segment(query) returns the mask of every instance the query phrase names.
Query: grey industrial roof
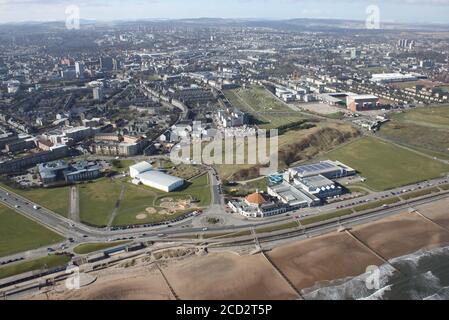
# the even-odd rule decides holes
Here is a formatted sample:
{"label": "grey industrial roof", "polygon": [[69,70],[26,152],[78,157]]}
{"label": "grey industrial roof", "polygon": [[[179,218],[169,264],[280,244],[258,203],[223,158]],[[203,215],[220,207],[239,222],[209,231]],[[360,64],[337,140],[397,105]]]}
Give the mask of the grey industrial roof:
{"label": "grey industrial roof", "polygon": [[303,178],[300,180],[302,183],[310,188],[319,188],[331,186],[335,184],[333,181],[321,175],[315,175],[317,176],[312,176]]}
{"label": "grey industrial roof", "polygon": [[294,170],[298,172],[300,175],[313,173],[318,172],[326,172],[334,170],[341,170],[343,169],[332,162],[328,161],[324,161],[326,162],[321,162],[319,163],[301,166],[294,168]]}

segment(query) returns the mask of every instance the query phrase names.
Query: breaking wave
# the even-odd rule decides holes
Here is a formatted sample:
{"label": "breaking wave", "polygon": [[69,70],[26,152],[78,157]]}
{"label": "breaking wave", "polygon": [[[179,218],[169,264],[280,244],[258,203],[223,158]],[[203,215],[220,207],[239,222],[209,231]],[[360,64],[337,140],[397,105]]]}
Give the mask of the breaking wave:
{"label": "breaking wave", "polygon": [[384,265],[380,267],[376,276],[376,284],[374,287],[372,281],[373,273],[369,272],[355,277],[347,278],[329,282],[322,282],[309,289],[303,290],[304,299],[317,300],[449,300],[449,247],[445,247],[431,250],[421,250],[416,253],[393,259],[389,261],[391,265]]}

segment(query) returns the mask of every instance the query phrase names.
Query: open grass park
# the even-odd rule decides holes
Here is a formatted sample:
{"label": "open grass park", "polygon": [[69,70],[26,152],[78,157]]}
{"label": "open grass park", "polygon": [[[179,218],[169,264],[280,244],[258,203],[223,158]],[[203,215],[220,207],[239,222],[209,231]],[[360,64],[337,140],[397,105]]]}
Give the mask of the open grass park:
{"label": "open grass park", "polygon": [[372,189],[382,191],[431,179],[440,177],[449,172],[449,165],[396,145],[370,137],[364,137],[326,154],[324,157],[328,159],[341,161],[357,170],[366,180],[365,184]]}
{"label": "open grass park", "polygon": [[63,237],[51,231],[24,217],[10,209],[4,206],[0,205],[0,257],[11,255],[16,253],[39,248],[61,242],[65,239]]}

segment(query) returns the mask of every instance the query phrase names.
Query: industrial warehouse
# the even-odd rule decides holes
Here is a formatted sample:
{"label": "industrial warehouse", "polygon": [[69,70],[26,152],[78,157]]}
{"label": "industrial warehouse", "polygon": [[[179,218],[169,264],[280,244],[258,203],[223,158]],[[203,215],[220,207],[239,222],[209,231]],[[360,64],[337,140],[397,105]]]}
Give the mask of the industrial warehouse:
{"label": "industrial warehouse", "polygon": [[184,185],[185,181],[183,179],[169,175],[160,171],[154,170],[151,164],[145,161],[137,164],[129,168],[130,177],[133,179],[132,183],[136,185],[140,185],[141,184],[161,191],[168,192],[172,192],[180,188]]}
{"label": "industrial warehouse", "polygon": [[235,212],[249,218],[262,218],[280,214],[304,208],[318,206],[326,202],[328,199],[338,197],[344,193],[344,189],[332,180],[354,175],[356,171],[340,162],[327,160],[317,163],[291,168],[282,173],[269,177],[268,180],[267,194],[257,192],[247,197],[243,201],[233,200],[229,201],[228,206]]}

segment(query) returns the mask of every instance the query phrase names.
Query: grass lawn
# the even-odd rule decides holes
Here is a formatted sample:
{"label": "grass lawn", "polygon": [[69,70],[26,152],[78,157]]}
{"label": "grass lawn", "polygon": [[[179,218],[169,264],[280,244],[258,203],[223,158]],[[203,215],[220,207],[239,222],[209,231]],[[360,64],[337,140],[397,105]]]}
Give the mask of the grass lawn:
{"label": "grass lawn", "polygon": [[394,114],[390,122],[382,126],[379,134],[391,140],[414,147],[420,151],[426,152],[437,157],[449,159],[449,106],[440,106],[436,107],[427,107],[417,108],[413,110],[402,113]]}
{"label": "grass lawn", "polygon": [[[331,150],[337,146],[352,139],[358,135],[357,131],[350,125],[327,122],[316,123],[316,127],[307,129],[297,130],[291,130],[280,136],[278,141],[279,153],[279,170],[289,167],[298,162],[303,162],[314,158],[319,154]],[[244,181],[253,179],[260,176],[260,171],[257,164],[237,164],[233,165],[217,165],[215,166],[222,180],[239,181]],[[245,152],[248,153],[248,149],[245,145]],[[245,160],[249,158],[245,155]],[[267,150],[270,149],[268,144]]]}
{"label": "grass lawn", "polygon": [[[113,225],[118,226],[125,225],[155,223],[166,221],[173,219],[193,210],[179,211],[175,214],[171,215],[155,213],[156,214],[147,214],[146,209],[150,207],[158,211],[164,209],[159,206],[162,199],[167,198],[171,198],[176,200],[181,199],[194,199],[198,200],[197,206],[201,208],[209,207],[211,200],[211,195],[210,191],[209,178],[208,174],[205,174],[192,180],[185,188],[175,192],[167,193],[143,186],[135,186],[130,184],[126,184],[124,198],[120,205],[116,218]],[[141,220],[137,219],[138,214],[143,214],[147,216]]]}
{"label": "grass lawn", "polygon": [[131,160],[113,160],[111,161],[112,169],[119,172],[127,171],[129,168],[131,166],[135,164],[135,161]]}
{"label": "grass lawn", "polygon": [[3,187],[28,199],[32,202],[36,203],[64,217],[68,217],[69,205],[69,187],[47,188],[41,188],[26,190],[12,188],[6,185],[2,185]]}
{"label": "grass lawn", "polygon": [[0,257],[6,256],[21,252],[39,248],[61,242],[65,239],[64,238],[13,211],[6,207],[0,205]]}
{"label": "grass lawn", "polygon": [[252,86],[246,89],[238,88],[240,89],[225,90],[224,94],[231,104],[239,109],[252,115],[259,123],[261,128],[268,129],[277,128],[283,125],[303,120],[305,117],[301,114],[292,110],[282,102],[278,100],[268,91],[264,87],[258,86]]}
{"label": "grass lawn", "polygon": [[240,237],[247,236],[251,235],[251,231],[247,230],[246,231],[242,231],[233,233],[223,233],[207,234],[203,234],[202,237],[204,239],[214,239],[212,238],[223,239],[235,238]]}
{"label": "grass lawn", "polygon": [[197,176],[203,172],[204,172],[200,167],[191,165],[181,164],[175,167],[175,168],[168,171],[168,174],[187,180],[189,180]]}
{"label": "grass lawn", "polygon": [[82,255],[87,254],[98,251],[104,250],[118,246],[128,243],[130,243],[127,241],[119,241],[121,242],[105,243],[89,243],[81,244],[74,248],[74,252],[77,254],[81,254]]}
{"label": "grass lawn", "polygon": [[375,202],[367,203],[368,204],[358,206],[353,209],[357,212],[360,212],[373,209],[379,208],[385,205],[389,205],[397,203],[401,201],[401,199],[397,197],[396,197],[385,200],[383,200]]}
{"label": "grass lawn", "polygon": [[326,214],[318,215],[301,220],[301,224],[304,225],[308,225],[333,219],[353,214],[353,211],[350,209],[346,209],[342,210]]}
{"label": "grass lawn", "polygon": [[366,184],[371,188],[378,190],[386,190],[417,182],[439,177],[445,173],[449,172],[449,166],[437,161],[433,160],[392,144],[384,142],[374,138],[364,138],[355,141],[340,148],[326,154],[325,157],[332,160],[338,160],[356,169],[361,175],[367,179]]}
{"label": "grass lawn", "polygon": [[258,179],[244,184],[228,185],[223,187],[224,192],[229,195],[236,196],[245,196],[252,193],[256,192],[257,190],[265,192],[267,192],[268,180],[266,177],[263,177]]}
{"label": "grass lawn", "polygon": [[9,277],[32,271],[35,271],[43,269],[49,269],[65,265],[71,260],[70,256],[63,255],[61,256],[52,255],[46,257],[30,261],[23,262],[16,264],[4,267],[0,267],[0,279],[8,278]]}
{"label": "grass lawn", "polygon": [[80,204],[80,220],[84,223],[96,226],[106,226],[109,218],[113,211],[119,198],[121,189],[120,181],[104,178],[92,183],[82,184],[78,186],[79,190]]}
{"label": "grass lawn", "polygon": [[437,187],[429,189],[417,191],[403,195],[401,197],[402,199],[407,200],[415,198],[417,198],[435,193],[439,193],[440,191]]}
{"label": "grass lawn", "polygon": [[284,224],[274,226],[264,227],[256,229],[256,233],[260,234],[264,233],[268,233],[272,232],[279,231],[287,229],[291,229],[299,227],[299,224],[296,222],[292,222]]}

